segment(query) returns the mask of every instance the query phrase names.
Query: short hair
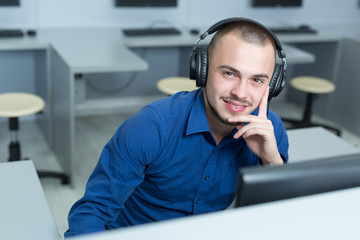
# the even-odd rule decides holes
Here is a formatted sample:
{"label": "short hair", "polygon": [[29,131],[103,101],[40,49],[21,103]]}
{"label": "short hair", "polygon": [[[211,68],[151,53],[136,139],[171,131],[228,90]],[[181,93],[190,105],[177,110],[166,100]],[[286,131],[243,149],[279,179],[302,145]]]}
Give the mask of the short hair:
{"label": "short hair", "polygon": [[208,53],[211,54],[214,50],[218,42],[226,35],[230,33],[234,33],[242,40],[246,42],[254,44],[260,46],[264,46],[268,43],[272,44],[274,51],[274,56],[276,48],[274,40],[271,34],[266,29],[255,23],[244,21],[240,21],[236,22],[233,22],[226,25],[216,32],[210,43],[208,47]]}

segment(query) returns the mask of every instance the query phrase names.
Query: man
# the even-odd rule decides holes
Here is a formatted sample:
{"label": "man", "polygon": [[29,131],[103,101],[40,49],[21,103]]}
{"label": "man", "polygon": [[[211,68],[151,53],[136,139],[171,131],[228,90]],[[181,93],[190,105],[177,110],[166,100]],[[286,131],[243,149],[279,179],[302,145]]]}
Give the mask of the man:
{"label": "man", "polygon": [[193,92],[182,92],[148,105],[122,124],[104,148],[98,163],[89,179],[84,197],[74,204],[69,215],[69,230],[65,233],[65,237],[86,233],[157,221],[225,209],[230,205],[233,199],[238,169],[242,167],[263,164],[283,164],[288,158],[288,139],[281,120],[273,113],[267,109],[270,82],[275,68],[275,47],[271,35],[258,25],[245,21],[235,21],[221,28],[216,34],[208,47],[209,61],[205,86]]}

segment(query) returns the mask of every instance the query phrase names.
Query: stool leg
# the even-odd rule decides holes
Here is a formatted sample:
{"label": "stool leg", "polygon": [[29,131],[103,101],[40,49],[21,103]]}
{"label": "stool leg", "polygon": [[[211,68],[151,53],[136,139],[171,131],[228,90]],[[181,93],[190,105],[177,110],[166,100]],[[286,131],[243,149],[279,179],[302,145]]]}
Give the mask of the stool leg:
{"label": "stool leg", "polygon": [[303,117],[303,123],[306,124],[310,124],[311,120],[312,109],[313,101],[315,97],[315,95],[310,93],[308,93],[306,97],[306,103],[304,112]]}
{"label": "stool leg", "polygon": [[20,146],[19,142],[11,142],[9,145],[9,161],[16,161],[21,160],[21,155]]}
{"label": "stool leg", "polygon": [[20,144],[18,140],[17,134],[18,128],[19,130],[18,118],[16,117],[12,118],[9,118],[9,128],[11,132],[12,137],[11,141],[9,145],[9,161],[16,161],[21,160],[21,155]]}
{"label": "stool leg", "polygon": [[[13,117],[15,118],[9,118],[9,128],[12,135],[11,141],[9,145],[9,161],[17,161],[22,160],[21,155],[21,149],[17,134],[19,129],[19,122],[17,117]],[[42,178],[43,177],[53,177],[58,178],[60,179],[62,184],[69,184],[70,180],[69,176],[63,173],[54,172],[46,171],[37,171],[38,176]]]}
{"label": "stool leg", "polygon": [[58,178],[62,181],[61,182],[63,185],[71,183],[70,182],[70,178],[66,174],[62,173],[46,171],[37,171],[38,176],[39,178],[50,177]]}

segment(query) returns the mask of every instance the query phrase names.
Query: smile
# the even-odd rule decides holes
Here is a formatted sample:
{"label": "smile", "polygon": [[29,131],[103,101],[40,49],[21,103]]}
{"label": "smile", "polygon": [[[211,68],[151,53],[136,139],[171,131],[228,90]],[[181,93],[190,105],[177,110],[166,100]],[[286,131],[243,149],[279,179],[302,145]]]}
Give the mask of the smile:
{"label": "smile", "polygon": [[232,112],[239,113],[239,112],[243,112],[249,105],[250,104],[240,102],[225,100],[227,99],[223,99],[224,102],[227,108]]}
{"label": "smile", "polygon": [[227,103],[236,108],[247,107],[244,105],[236,105],[230,102],[227,102]]}
{"label": "smile", "polygon": [[253,105],[247,101],[243,100],[236,100],[223,98],[222,100],[226,103],[231,105],[231,106],[239,108],[244,107],[250,107]]}
{"label": "smile", "polygon": [[241,112],[245,110],[247,106],[247,104],[234,102],[232,101],[228,101],[224,99],[225,104],[230,111],[235,112]]}

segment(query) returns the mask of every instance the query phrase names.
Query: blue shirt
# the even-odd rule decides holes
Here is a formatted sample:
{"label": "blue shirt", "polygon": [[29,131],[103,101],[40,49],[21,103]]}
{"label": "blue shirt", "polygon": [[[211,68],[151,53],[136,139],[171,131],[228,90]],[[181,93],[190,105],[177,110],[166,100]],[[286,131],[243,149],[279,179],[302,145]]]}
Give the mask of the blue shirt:
{"label": "blue shirt", "polygon": [[[203,89],[190,92],[182,92],[155,102],[145,107],[122,124],[104,148],[99,161],[88,181],[84,197],[74,204],[69,215],[69,230],[65,233],[66,237],[79,234],[168,219],[221,210],[229,206],[232,202],[239,168],[260,164],[257,156],[251,152],[242,138],[234,139],[233,136],[236,131],[223,139],[221,143],[217,145],[210,131],[207,119],[203,97]],[[279,151],[283,157],[288,158],[288,139],[281,120],[269,110],[268,118],[272,121]]]}

